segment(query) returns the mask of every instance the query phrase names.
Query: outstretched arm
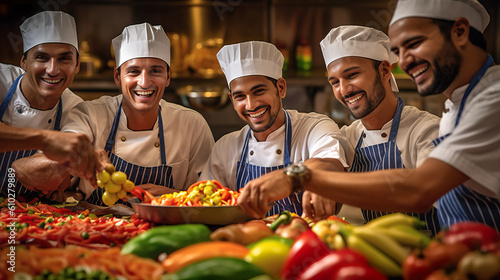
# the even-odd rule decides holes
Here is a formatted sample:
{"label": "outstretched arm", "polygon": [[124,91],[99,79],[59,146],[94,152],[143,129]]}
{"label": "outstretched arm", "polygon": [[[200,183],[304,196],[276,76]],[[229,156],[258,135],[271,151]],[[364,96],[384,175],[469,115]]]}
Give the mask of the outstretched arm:
{"label": "outstretched arm", "polygon": [[[412,212],[427,212],[437,199],[468,179],[464,174],[451,166],[439,160],[430,158],[416,169],[396,169],[359,173],[334,172],[315,169],[311,169],[312,176],[305,189],[317,194],[334,200],[338,202],[366,209],[385,211]],[[250,215],[257,218],[264,216],[267,210],[267,203],[288,197],[292,191],[292,180],[281,170],[277,170],[249,182],[242,191],[238,203],[243,210]]]}

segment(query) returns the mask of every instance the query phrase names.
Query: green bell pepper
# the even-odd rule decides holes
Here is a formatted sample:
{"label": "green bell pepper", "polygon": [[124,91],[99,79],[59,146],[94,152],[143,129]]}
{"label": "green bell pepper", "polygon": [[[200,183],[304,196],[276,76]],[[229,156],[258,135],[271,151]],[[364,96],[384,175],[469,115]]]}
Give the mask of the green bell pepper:
{"label": "green bell pepper", "polygon": [[211,232],[207,226],[202,224],[184,224],[182,225],[172,225],[155,227],[133,238],[122,247],[121,254],[134,254],[141,257],[150,258],[157,261],[160,254],[165,253],[169,254],[179,249],[198,242],[209,241]]}

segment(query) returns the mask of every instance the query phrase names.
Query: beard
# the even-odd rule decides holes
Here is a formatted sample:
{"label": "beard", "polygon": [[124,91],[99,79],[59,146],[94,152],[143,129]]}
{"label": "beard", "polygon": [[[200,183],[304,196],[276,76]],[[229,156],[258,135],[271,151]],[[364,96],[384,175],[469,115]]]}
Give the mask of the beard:
{"label": "beard", "polygon": [[[375,110],[385,97],[386,95],[380,76],[380,75],[377,71],[371,95],[369,96],[365,93],[366,100],[366,104],[364,108],[355,107],[360,110],[354,110],[350,108],[350,107],[346,105],[352,116],[356,119],[361,119],[368,115]],[[347,98],[355,95],[361,92],[357,91],[359,92],[354,92],[348,96],[345,97]],[[346,103],[345,99],[343,98],[344,103]]]}
{"label": "beard", "polygon": [[[260,129],[255,126],[252,122],[246,121],[250,128],[254,133],[257,133],[264,132],[273,126],[278,116],[280,111],[282,110],[282,106],[281,99],[279,96],[278,92],[276,92],[277,98],[274,103],[273,106],[268,105],[266,106],[260,106],[258,107],[254,110],[252,111],[257,111],[261,109],[262,108],[266,107],[269,112],[270,116],[269,121],[264,127],[260,128]],[[278,108],[274,111],[272,111],[272,108]]]}
{"label": "beard", "polygon": [[436,57],[433,62],[435,70],[431,84],[429,87],[420,89],[418,93],[422,96],[426,96],[439,94],[445,91],[451,84],[458,74],[461,64],[461,58],[460,54],[454,45],[448,42],[446,42],[439,51]]}

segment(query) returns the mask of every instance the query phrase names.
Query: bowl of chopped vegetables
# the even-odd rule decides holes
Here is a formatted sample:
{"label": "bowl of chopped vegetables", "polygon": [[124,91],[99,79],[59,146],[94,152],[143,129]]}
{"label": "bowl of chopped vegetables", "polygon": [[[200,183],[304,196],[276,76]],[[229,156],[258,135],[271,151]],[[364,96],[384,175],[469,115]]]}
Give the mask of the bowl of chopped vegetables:
{"label": "bowl of chopped vegetables", "polygon": [[181,191],[163,195],[155,198],[149,203],[142,203],[137,197],[129,200],[133,208],[140,217],[158,224],[173,224],[200,223],[210,225],[225,225],[247,221],[253,218],[244,213],[236,204],[239,193],[228,189],[215,180],[197,182],[192,185],[185,191]]}

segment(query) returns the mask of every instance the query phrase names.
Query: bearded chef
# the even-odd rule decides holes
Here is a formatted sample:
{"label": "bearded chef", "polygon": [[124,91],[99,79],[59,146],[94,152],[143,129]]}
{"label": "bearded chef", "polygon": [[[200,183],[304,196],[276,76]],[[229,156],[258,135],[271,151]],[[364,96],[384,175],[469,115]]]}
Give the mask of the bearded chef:
{"label": "bearded chef", "polygon": [[[170,84],[170,42],[161,25],[153,26],[148,23],[127,26],[120,35],[112,40],[117,65],[114,74],[114,79],[122,94],[114,97],[104,96],[96,100],[83,102],[73,109],[64,125],[63,131],[83,133],[89,137],[97,149],[104,149],[117,170],[126,173],[129,179],[138,186],[156,195],[187,189],[191,184],[196,182],[207,160],[214,142],[210,129],[204,118],[197,112],[179,105],[169,103],[162,99],[165,89]],[[101,188],[96,188],[82,180],[79,187],[88,202],[101,205],[103,192]],[[39,183],[37,187],[44,186]]]}
{"label": "bearded chef", "polygon": [[[226,45],[218,52],[217,57],[224,73],[230,90],[229,97],[238,116],[248,124],[240,130],[223,136],[216,144],[200,179],[216,179],[232,190],[241,190],[247,182],[271,171],[287,167],[294,163],[302,163],[324,169],[343,171],[346,166],[342,144],[346,144],[336,123],[326,116],[315,113],[300,113],[295,110],[284,110],[282,100],[286,95],[286,81],[282,78],[283,54],[273,45],[267,42],[252,41],[230,45]],[[288,210],[301,215],[304,209],[304,215],[317,219],[326,217],[335,213],[335,202],[310,193],[297,192],[277,202],[267,214],[272,215]]]}
{"label": "bearded chef", "polygon": [[[79,69],[78,44],[75,20],[71,15],[58,11],[46,11],[34,15],[25,20],[20,27],[23,43],[23,54],[21,58],[21,68],[13,65],[0,64],[0,121],[7,126],[38,129],[60,130],[62,122],[71,108],[83,100],[67,88],[72,82]],[[0,195],[7,197],[9,168],[16,159],[31,156],[37,151],[34,149],[0,153]],[[76,162],[79,153],[92,153],[87,149],[80,149],[75,151],[75,156],[60,161],[67,162],[68,167],[80,166],[77,170],[79,175],[89,179],[95,177],[94,165],[83,166]],[[20,182],[16,180],[15,187],[17,199],[30,198],[39,194],[23,187]],[[34,143],[24,146],[33,148],[39,146]]]}
{"label": "bearded chef", "polygon": [[[338,101],[345,106],[356,120],[351,125],[342,127],[341,131],[350,144],[350,149],[346,149],[346,153],[349,163],[351,172],[364,172],[387,169],[402,168],[415,168],[425,161],[434,147],[432,141],[437,137],[439,128],[439,117],[411,106],[404,106],[402,99],[397,97],[394,93],[399,91],[390,67],[398,60],[397,56],[391,52],[389,37],[381,31],[369,27],[350,25],[346,25],[332,29],[320,43],[328,74],[328,80]],[[426,228],[433,235],[438,232],[440,228],[436,210],[433,206],[430,211],[423,213],[406,212],[406,214],[418,217],[426,223]],[[385,211],[375,211],[367,209],[361,209],[365,222],[390,213]]]}

